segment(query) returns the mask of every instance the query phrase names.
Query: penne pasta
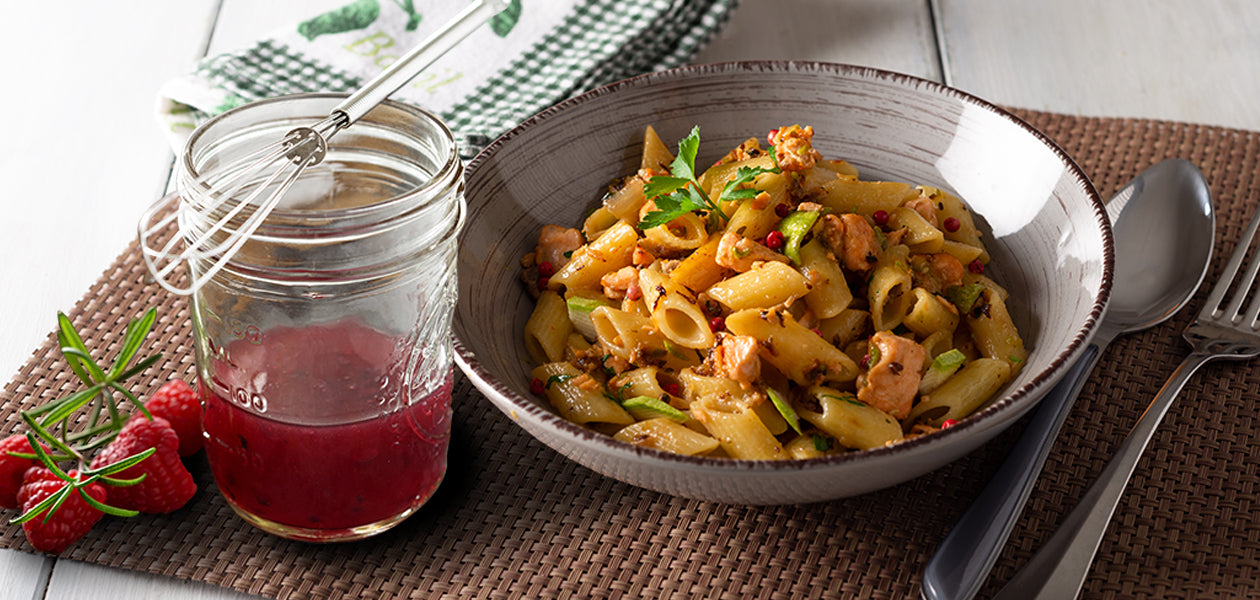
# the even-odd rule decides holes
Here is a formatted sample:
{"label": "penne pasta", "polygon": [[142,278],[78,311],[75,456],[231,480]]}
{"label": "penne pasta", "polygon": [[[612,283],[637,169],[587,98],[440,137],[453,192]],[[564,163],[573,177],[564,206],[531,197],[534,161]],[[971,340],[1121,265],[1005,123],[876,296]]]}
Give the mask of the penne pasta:
{"label": "penne pasta", "polygon": [[534,369],[531,374],[533,378],[542,382],[549,402],[561,416],[570,421],[581,424],[594,423],[608,423],[622,425],[627,425],[634,422],[633,417],[614,401],[606,397],[596,382],[568,362],[554,362],[544,364]]}
{"label": "penne pasta", "polygon": [[828,343],[817,333],[801,325],[784,311],[749,309],[730,314],[726,319],[726,327],[735,334],[751,336],[761,344],[761,356],[794,382],[803,385],[832,381],[842,382],[854,380],[858,372],[857,366],[847,355]]}
{"label": "penne pasta", "polygon": [[605,275],[631,264],[633,252],[638,240],[638,233],[629,225],[624,222],[618,222],[608,229],[604,234],[575,251],[570,259],[549,281],[552,290],[558,288],[600,290],[600,279]]}
{"label": "penne pasta", "polygon": [[900,423],[884,412],[861,402],[851,394],[820,386],[812,386],[807,391],[805,401],[798,404],[796,410],[804,418],[845,447],[857,449],[867,449],[879,447],[902,439],[902,429]]}
{"label": "penne pasta", "polygon": [[872,323],[875,331],[891,330],[901,324],[908,311],[912,298],[912,288],[913,284],[908,263],[908,247],[898,245],[886,251],[876,264],[868,286],[868,296]]}
{"label": "penne pasta", "polygon": [[550,291],[543,291],[525,326],[525,342],[527,351],[535,362],[556,362],[562,360],[569,335],[574,329],[568,317],[566,303],[557,293]]}
{"label": "penne pasta", "polygon": [[626,443],[641,447],[652,448],[683,455],[698,455],[710,452],[719,447],[719,442],[708,435],[702,434],[679,423],[666,418],[656,417],[631,424],[614,433],[613,438]]}
{"label": "penne pasta", "polygon": [[969,363],[925,397],[912,409],[908,421],[913,422],[923,422],[938,426],[947,419],[959,419],[972,413],[995,394],[1000,387],[1008,381],[1012,374],[1011,365],[1007,361],[988,358],[981,358]]}
{"label": "penne pasta", "polygon": [[687,348],[706,348],[712,346],[714,341],[713,333],[704,312],[697,306],[695,297],[689,291],[675,283],[666,276],[653,269],[643,269],[640,273],[640,284],[643,290],[644,299],[656,328],[671,342]]}
{"label": "penne pasta", "polygon": [[719,282],[707,289],[706,294],[732,310],[740,310],[750,308],[769,308],[806,296],[810,292],[811,284],[805,276],[785,263],[777,262],[765,262],[750,270]]}
{"label": "penne pasta", "polygon": [[826,319],[836,316],[848,308],[852,301],[853,296],[839,263],[833,258],[820,240],[815,238],[801,247],[800,251],[802,272],[811,286],[811,290],[803,299],[817,318]]}

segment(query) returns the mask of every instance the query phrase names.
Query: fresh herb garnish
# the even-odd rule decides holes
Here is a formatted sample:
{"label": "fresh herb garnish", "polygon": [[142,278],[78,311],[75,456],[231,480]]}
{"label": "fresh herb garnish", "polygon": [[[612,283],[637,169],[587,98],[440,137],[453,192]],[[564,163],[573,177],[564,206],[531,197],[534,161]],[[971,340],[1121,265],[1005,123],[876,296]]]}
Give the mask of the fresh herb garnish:
{"label": "fresh herb garnish", "polygon": [[[623,384],[614,392],[610,391],[603,394],[606,397],[620,404],[622,404],[625,400],[624,395],[631,387],[631,383],[628,382]],[[612,384],[611,380],[609,383]]]}
{"label": "fresh herb garnish", "polygon": [[545,383],[545,388],[550,389],[553,384],[562,384],[574,378],[574,375],[556,374],[558,375],[553,375],[548,378]]}
{"label": "fresh herb garnish", "polygon": [[832,448],[832,441],[828,438],[817,434],[813,434],[812,439],[814,449],[820,452],[826,452]]}
{"label": "fresh herb garnish", "polygon": [[[144,478],[120,479],[112,476],[145,459],[156,451],[152,448],[98,468],[89,468],[89,453],[113,440],[126,423],[128,417],[120,411],[114,392],[118,392],[149,419],[149,413],[141,401],[123,385],[124,381],[144,371],[161,359],[160,353],[131,364],[156,319],[156,310],[150,309],[140,317],[129,322],[119,354],[107,371],[92,358],[86,345],[65,314],[58,313],[58,338],[61,352],[71,370],[87,388],[19,414],[30,430],[26,436],[37,460],[67,484],[51,495],[8,523],[24,523],[47,511],[45,521],[73,494],[78,494],[85,502],[104,513],[124,517],[137,515],[137,511],[109,506],[91,497],[84,489],[98,481],[113,486],[135,485]],[[86,422],[76,431],[71,427],[80,420],[72,415],[91,404]],[[58,463],[73,462],[78,473],[76,478]]]}
{"label": "fresh herb garnish", "polygon": [[695,171],[695,162],[700,141],[699,130],[698,125],[679,142],[677,156],[670,166],[671,176],[653,176],[643,188],[646,198],[655,202],[656,209],[645,214],[639,225],[640,229],[648,229],[664,225],[689,212],[704,211],[725,221],[730,220],[720,207],[722,202],[743,200],[755,197],[758,191],[741,187],[762,174],[779,172],[778,167],[770,169],[744,166],[739,168],[734,179],[726,183],[716,202],[712,200],[698,182]]}

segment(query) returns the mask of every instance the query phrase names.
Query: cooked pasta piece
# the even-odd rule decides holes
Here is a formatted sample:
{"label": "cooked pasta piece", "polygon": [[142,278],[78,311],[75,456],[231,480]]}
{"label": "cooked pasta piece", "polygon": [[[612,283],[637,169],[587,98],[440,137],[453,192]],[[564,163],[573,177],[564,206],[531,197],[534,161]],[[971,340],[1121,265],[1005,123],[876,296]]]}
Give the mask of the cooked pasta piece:
{"label": "cooked pasta piece", "polygon": [[601,278],[608,273],[630,265],[634,249],[639,237],[634,228],[623,221],[619,221],[607,230],[604,234],[575,251],[569,261],[548,281],[552,289],[566,288],[571,289],[599,289]]}
{"label": "cooked pasta piece", "polygon": [[847,448],[861,449],[875,448],[902,439],[902,429],[898,422],[886,413],[859,401],[852,394],[821,386],[813,386],[808,389],[804,400],[796,405],[797,412],[805,419]]}
{"label": "cooked pasta piece", "polygon": [[702,397],[691,405],[692,414],[710,433],[730,456],[737,459],[760,460],[785,460],[789,458],[782,445],[766,426],[756,412],[750,407],[730,402],[724,402],[718,397]]}
{"label": "cooked pasta piece", "polygon": [[938,426],[947,419],[960,419],[972,413],[991,397],[1010,377],[1012,373],[1010,365],[1007,361],[988,358],[981,358],[969,363],[925,397],[912,409],[910,417],[912,421],[921,421]]}
{"label": "cooked pasta piece", "polygon": [[718,448],[720,443],[710,436],[697,432],[678,422],[662,417],[655,417],[628,425],[613,435],[614,439],[637,446],[657,449],[677,454],[690,455],[706,454]]}
{"label": "cooked pasta piece", "polygon": [[862,181],[845,178],[838,178],[822,185],[822,194],[816,201],[837,213],[856,213],[868,215],[880,210],[889,212],[917,196],[918,192],[909,183],[893,182],[878,182]]}
{"label": "cooked pasta piece", "polygon": [[736,312],[726,317],[725,326],[735,334],[751,336],[762,344],[762,356],[796,384],[805,385],[831,381],[841,382],[854,380],[858,373],[858,367],[847,355],[828,343],[817,333],[801,325],[789,314],[781,310],[765,310],[749,309]]}
{"label": "cooked pasta piece", "polygon": [[876,331],[893,329],[902,323],[907,313],[913,298],[912,291],[913,284],[908,264],[908,247],[899,245],[885,251],[876,264],[868,288],[868,296],[873,327]]}
{"label": "cooked pasta piece", "polygon": [[569,319],[566,303],[556,292],[546,291],[541,294],[525,327],[525,338],[526,348],[534,362],[556,362],[564,359],[564,350],[569,335],[573,330],[573,325]]}
{"label": "cooked pasta piece", "polygon": [[800,248],[801,264],[800,269],[811,286],[811,291],[803,298],[818,319],[826,319],[836,316],[848,308],[853,298],[852,292],[848,285],[844,272],[819,239],[815,238]]}
{"label": "cooked pasta piece", "polygon": [[640,170],[666,172],[675,158],[654,129],[650,125],[645,128],[644,140],[641,159]]}
{"label": "cooked pasta piece", "polygon": [[530,375],[542,382],[549,402],[563,418],[579,424],[594,423],[608,423],[620,425],[627,425],[634,422],[634,418],[615,402],[604,395],[601,386],[587,374],[566,362],[554,362],[544,364],[534,369]]}
{"label": "cooked pasta piece", "polygon": [[668,274],[672,280],[692,291],[702,291],[734,274],[733,270],[719,265],[715,260],[720,239],[715,235],[704,244],[678,263],[676,267]]}
{"label": "cooked pasta piece", "polygon": [[670,342],[689,348],[706,348],[713,345],[714,337],[703,310],[696,304],[696,299],[690,291],[678,285],[658,271],[648,268],[640,271],[640,280],[645,302],[650,312],[652,321],[656,327]]}
{"label": "cooked pasta piece", "polygon": [[708,288],[706,294],[732,310],[740,310],[750,308],[770,308],[807,295],[812,287],[809,280],[795,269],[785,263],[777,262],[765,262],[748,271],[721,281]]}

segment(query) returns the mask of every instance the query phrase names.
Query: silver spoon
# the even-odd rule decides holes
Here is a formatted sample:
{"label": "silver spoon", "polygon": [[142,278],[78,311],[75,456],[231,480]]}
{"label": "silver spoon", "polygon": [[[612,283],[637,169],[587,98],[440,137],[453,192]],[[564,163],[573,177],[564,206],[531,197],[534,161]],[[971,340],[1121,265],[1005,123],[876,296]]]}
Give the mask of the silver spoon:
{"label": "silver spoon", "polygon": [[1119,335],[1143,330],[1165,321],[1186,304],[1198,288],[1209,267],[1214,242],[1215,218],[1209,189],[1200,171],[1188,161],[1173,158],[1149,167],[1113,197],[1106,208],[1113,225],[1115,249],[1115,278],[1111,301],[1091,343],[1061,381],[1048,393],[1005,462],[944,540],[925,568],[921,595],[927,600],[965,600],[973,598],[985,581],[1018,518],[1071,407],[1104,349]]}

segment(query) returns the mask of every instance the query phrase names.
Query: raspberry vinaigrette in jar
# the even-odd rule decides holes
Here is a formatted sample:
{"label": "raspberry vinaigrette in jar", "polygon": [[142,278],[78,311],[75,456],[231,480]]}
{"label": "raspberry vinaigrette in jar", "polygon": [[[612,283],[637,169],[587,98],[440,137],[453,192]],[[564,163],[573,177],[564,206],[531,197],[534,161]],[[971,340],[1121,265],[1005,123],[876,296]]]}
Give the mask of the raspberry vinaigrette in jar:
{"label": "raspberry vinaigrette in jar", "polygon": [[[462,169],[451,133],[435,116],[415,107],[386,101],[332,139],[322,162],[305,170],[245,245],[193,293],[193,318],[208,460],[217,485],[231,507],[249,523],[276,535],[306,541],[354,540],[384,531],[412,514],[432,496],[445,472],[450,432],[452,372],[450,325],[456,294],[456,237],[463,220]],[[194,208],[212,205],[209,190],[243,154],[282,138],[289,129],[318,120],[344,98],[337,95],[304,95],[250,103],[206,123],[191,137],[181,164],[180,196]],[[213,231],[214,217],[231,209],[231,199],[221,210],[206,216],[190,210],[180,224],[185,240],[206,234],[226,239],[240,223],[232,221],[221,231]],[[207,272],[214,257],[189,260],[191,277]]]}

